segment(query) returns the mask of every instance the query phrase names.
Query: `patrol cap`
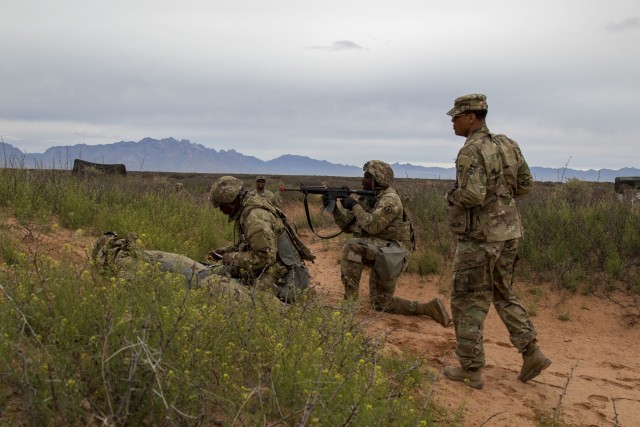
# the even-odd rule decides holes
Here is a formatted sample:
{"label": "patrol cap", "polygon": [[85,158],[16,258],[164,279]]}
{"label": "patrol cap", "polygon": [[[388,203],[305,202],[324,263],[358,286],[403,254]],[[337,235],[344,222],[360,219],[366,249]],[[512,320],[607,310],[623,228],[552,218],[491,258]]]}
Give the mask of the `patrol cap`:
{"label": "patrol cap", "polygon": [[469,111],[484,111],[488,110],[488,105],[486,101],[486,96],[483,94],[471,94],[457,97],[454,102],[454,106],[451,110],[447,112],[447,115],[452,116],[456,116],[465,113]]}
{"label": "patrol cap", "polygon": [[383,161],[379,160],[370,160],[364,164],[363,171],[371,174],[375,180],[377,184],[383,187],[387,187],[390,186],[393,180],[394,176],[393,170],[389,164]]}
{"label": "patrol cap", "polygon": [[262,175],[258,176],[257,176],[255,180],[256,181],[266,181],[266,180],[265,176],[260,176]]}
{"label": "patrol cap", "polygon": [[210,201],[214,207],[218,207],[224,203],[230,203],[234,201],[243,187],[243,182],[239,179],[232,176],[222,176],[215,181],[212,185],[210,193]]}

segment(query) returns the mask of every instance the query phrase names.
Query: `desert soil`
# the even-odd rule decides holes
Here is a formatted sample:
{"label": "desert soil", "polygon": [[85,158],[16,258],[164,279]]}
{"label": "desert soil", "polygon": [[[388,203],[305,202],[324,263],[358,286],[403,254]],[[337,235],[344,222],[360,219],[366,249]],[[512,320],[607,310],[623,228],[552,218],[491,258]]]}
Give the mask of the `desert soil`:
{"label": "desert soil", "polygon": [[[510,343],[507,331],[493,307],[490,311],[485,324],[484,341],[487,362],[484,370],[485,384],[482,390],[472,389],[461,383],[448,381],[441,373],[446,365],[457,365],[455,354],[455,334],[452,327],[444,328],[428,318],[380,313],[367,309],[368,277],[365,273],[361,281],[360,297],[363,316],[371,318],[367,331],[372,335],[386,335],[386,351],[392,354],[404,354],[421,357],[437,373],[431,399],[449,409],[451,414],[462,412],[462,424],[466,426],[527,426],[550,425],[554,419],[557,425],[598,426],[640,426],[640,299],[617,291],[610,295],[593,295],[587,296],[550,291],[546,285],[544,294],[535,301],[527,289],[532,284],[516,283],[524,305],[535,304],[536,316],[531,318],[537,330],[540,346],[553,363],[547,370],[530,382],[522,383],[517,378],[523,358]],[[340,280],[339,260],[342,241],[338,238],[326,241],[307,234],[307,238],[317,259],[310,268],[317,291],[336,301],[342,298],[343,290]],[[426,302],[436,297],[443,299],[448,308],[450,301],[447,293],[441,293],[443,281],[450,280],[450,276],[421,276],[405,273],[399,280],[396,295],[402,298]]]}
{"label": "desert soil", "polygon": [[[389,354],[422,358],[436,374],[431,394],[431,399],[449,410],[451,421],[458,412],[463,426],[527,426],[550,425],[553,419],[557,425],[582,426],[640,426],[640,298],[620,292],[598,295],[563,294],[540,285],[545,292],[535,299],[527,290],[532,284],[522,283],[515,284],[526,307],[535,307],[536,316],[532,317],[542,349],[553,362],[541,375],[526,384],[517,380],[522,361],[521,356],[510,343],[506,329],[492,307],[485,324],[484,339],[487,362],[484,372],[485,384],[482,390],[471,389],[463,384],[447,380],[441,373],[445,365],[456,365],[454,328],[444,328],[428,318],[375,312],[367,308],[368,277],[365,271],[361,283],[360,300],[362,317],[367,319],[367,333],[373,336],[386,335],[385,351]],[[328,300],[337,302],[343,297],[338,263],[343,239],[322,240],[303,230],[302,235],[317,256],[316,262],[309,264],[316,292],[325,295]],[[81,231],[58,229],[53,233],[42,234],[22,228],[14,223],[11,229],[26,243],[31,243],[40,250],[58,251],[67,242],[74,250],[79,263],[86,260],[96,236],[87,236]],[[442,284],[449,280],[445,272],[445,276],[405,274],[399,279],[396,296],[424,302],[439,296],[449,307],[449,298]]]}

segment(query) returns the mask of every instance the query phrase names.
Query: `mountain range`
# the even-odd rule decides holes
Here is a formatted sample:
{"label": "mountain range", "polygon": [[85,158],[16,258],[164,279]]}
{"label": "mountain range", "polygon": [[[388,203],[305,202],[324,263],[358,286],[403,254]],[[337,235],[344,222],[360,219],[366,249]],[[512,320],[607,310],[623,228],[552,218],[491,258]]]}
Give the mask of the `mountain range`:
{"label": "mountain range", "polygon": [[[122,141],[110,144],[94,145],[79,144],[71,146],[58,146],[49,148],[43,153],[26,153],[7,143],[0,143],[0,167],[50,168],[59,169],[71,169],[75,158],[98,163],[122,163],[130,171],[182,172],[244,174],[310,175],[323,176],[360,176],[362,172],[361,166],[337,164],[298,155],[286,154],[272,160],[266,161],[231,150],[217,150],[183,139],[166,138],[161,140],[145,138],[137,142],[131,141]],[[571,178],[599,182],[613,182],[617,176],[640,176],[640,169],[634,168],[589,170],[585,171],[566,168],[548,168],[530,167],[536,181],[561,182]],[[455,179],[455,168],[427,167],[409,164],[393,163],[392,167],[397,178]]]}

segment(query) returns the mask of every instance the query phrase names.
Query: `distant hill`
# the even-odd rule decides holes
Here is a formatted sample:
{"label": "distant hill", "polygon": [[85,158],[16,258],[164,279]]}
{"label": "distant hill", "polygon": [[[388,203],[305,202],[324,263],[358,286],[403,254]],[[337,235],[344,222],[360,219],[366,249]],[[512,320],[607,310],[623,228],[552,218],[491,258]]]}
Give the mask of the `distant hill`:
{"label": "distant hill", "polygon": [[[361,166],[336,164],[323,160],[317,160],[304,156],[286,154],[272,160],[266,161],[239,153],[233,149],[219,151],[189,141],[170,138],[160,140],[145,138],[137,142],[131,141],[122,141],[111,144],[95,145],[80,144],[72,146],[60,146],[49,148],[43,153],[27,154],[7,143],[0,143],[0,167],[52,168],[59,169],[71,169],[75,158],[101,163],[124,163],[128,171],[140,171],[265,174],[334,176],[360,176],[362,172]],[[640,169],[628,168],[617,170],[604,169],[583,171],[566,168],[554,168],[532,167],[531,169],[536,181],[545,181],[558,182],[573,178],[589,181],[604,182],[613,182],[616,176],[640,176]],[[455,168],[425,167],[409,164],[392,163],[395,175],[399,178],[455,179]]]}

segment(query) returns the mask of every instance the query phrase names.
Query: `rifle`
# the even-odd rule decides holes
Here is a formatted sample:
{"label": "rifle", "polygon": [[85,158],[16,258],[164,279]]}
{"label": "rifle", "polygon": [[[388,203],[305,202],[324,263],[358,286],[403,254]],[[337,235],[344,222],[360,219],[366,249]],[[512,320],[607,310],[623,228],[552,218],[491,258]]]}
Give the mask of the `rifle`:
{"label": "rifle", "polygon": [[307,186],[301,183],[300,188],[287,188],[283,186],[278,187],[280,192],[291,191],[298,191],[304,193],[304,203],[307,220],[310,228],[315,235],[322,238],[330,238],[335,237],[341,233],[342,231],[332,236],[321,236],[316,233],[312,224],[309,212],[307,197],[310,194],[319,194],[327,197],[328,203],[324,209],[328,212],[332,213],[336,206],[336,200],[348,197],[352,194],[355,194],[359,196],[376,199],[376,191],[370,190],[356,190],[345,187],[338,188],[336,187],[327,187],[323,185],[319,186]]}

